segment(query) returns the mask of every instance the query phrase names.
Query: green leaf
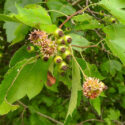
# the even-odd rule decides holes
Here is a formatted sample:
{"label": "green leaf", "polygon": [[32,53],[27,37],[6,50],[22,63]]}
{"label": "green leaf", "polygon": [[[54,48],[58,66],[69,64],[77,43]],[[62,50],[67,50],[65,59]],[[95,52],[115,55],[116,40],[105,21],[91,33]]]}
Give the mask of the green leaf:
{"label": "green leaf", "polygon": [[117,24],[113,24],[115,25],[111,25],[104,28],[104,32],[106,33],[106,43],[111,50],[115,56],[119,57],[123,64],[125,64],[125,41],[124,43],[125,39],[125,34],[124,36],[125,32],[125,26],[123,25]]}
{"label": "green leaf", "polygon": [[30,29],[31,28],[25,25],[21,24],[17,27],[17,28],[14,33],[15,37],[12,42],[11,45],[13,45],[20,42],[21,41],[25,39],[25,37]]}
{"label": "green leaf", "polygon": [[115,75],[116,71],[121,71],[122,67],[122,65],[119,61],[113,60],[109,60],[101,64],[101,69],[102,71],[106,71],[106,72],[111,74],[113,77]]}
{"label": "green leaf", "polygon": [[0,106],[0,115],[4,115],[11,111],[17,110],[16,109],[20,106],[16,105],[10,105],[12,104],[5,102],[7,101],[3,101],[2,105],[1,103]]}
{"label": "green leaf", "polygon": [[48,24],[46,25],[52,24],[51,19],[46,10],[42,7],[38,5],[31,5],[26,7],[28,8],[23,8],[18,5],[16,5],[18,11],[18,15],[15,15],[17,19],[21,21],[23,23],[29,26],[38,28],[41,26],[39,25]]}
{"label": "green leaf", "polygon": [[19,25],[19,23],[13,22],[5,22],[4,27],[5,30],[6,28],[7,41],[9,42],[13,42],[11,41],[15,39],[15,32]]}
{"label": "green leaf", "polygon": [[39,3],[43,1],[41,0],[6,0],[4,7],[5,14],[6,13],[10,12],[17,13],[17,10],[15,5],[16,3],[23,7],[28,4],[30,4]]}
{"label": "green leaf", "polygon": [[[68,15],[70,15],[74,13],[75,13],[75,9],[73,8],[71,4],[70,4],[64,0],[48,0],[47,5],[50,10],[54,10],[55,11],[51,12],[51,16],[54,23],[56,21],[58,17],[64,16],[65,15],[64,14]],[[60,11],[61,13],[59,13]],[[63,13],[64,13],[63,15],[62,13]]]}
{"label": "green leaf", "polygon": [[101,24],[95,19],[91,16],[87,14],[81,14],[83,15],[78,15],[73,17],[73,19],[76,23],[77,24],[73,27],[77,30],[81,30],[90,29],[101,28],[102,26],[103,25],[99,25]]}
{"label": "green leaf", "polygon": [[91,64],[87,63],[86,69],[84,70],[85,74],[89,77],[93,77],[97,78],[101,80],[104,80],[106,78],[102,76],[98,70],[98,69],[95,64]]}
{"label": "green leaf", "polygon": [[11,58],[9,66],[12,67],[13,66],[20,61],[22,61],[22,60],[30,58],[36,55],[35,53],[29,53],[27,50],[27,46],[25,45],[23,46],[15,52],[12,58]]}
{"label": "green leaf", "polygon": [[69,116],[72,117],[72,115],[77,106],[78,94],[78,93],[81,88],[81,83],[80,82],[81,78],[80,74],[80,70],[78,66],[74,60],[73,59],[72,66],[72,85],[71,96],[69,104],[69,106],[66,118],[66,120]]}
{"label": "green leaf", "polygon": [[51,60],[50,60],[47,62],[45,62],[41,60],[40,59],[35,61],[34,58],[29,58],[31,59],[25,59],[25,61],[22,61],[18,63],[7,72],[9,73],[6,74],[4,79],[0,88],[0,93],[1,97],[0,99],[0,103],[2,102],[4,98],[7,98],[8,102],[12,103],[22,98],[26,95],[30,98],[29,99],[33,98],[35,96],[40,92],[43,87],[44,84],[46,83],[47,77],[48,68],[50,64]]}
{"label": "green leaf", "polygon": [[16,18],[15,19],[13,15],[10,15],[0,14],[0,21],[6,21],[15,22],[19,22]]}
{"label": "green leaf", "polygon": [[[88,40],[83,37],[83,36],[73,33],[70,33],[72,34],[68,34],[72,37],[72,45],[81,46],[79,47],[84,46],[82,47],[90,45]],[[78,51],[82,51],[83,49],[76,47],[74,47],[72,48]]]}
{"label": "green leaf", "polygon": [[108,118],[110,118],[112,120],[118,120],[120,116],[120,111],[118,110],[110,109],[109,111],[110,115],[109,113]]}
{"label": "green leaf", "polygon": [[125,5],[125,1],[123,0],[102,0],[99,2],[100,4],[101,5],[106,9],[113,15],[122,23],[125,24],[125,17],[124,19],[125,15],[125,9],[124,11]]}
{"label": "green leaf", "polygon": [[99,96],[98,98],[92,99],[90,101],[91,105],[92,105],[99,115],[101,115],[101,104]]}

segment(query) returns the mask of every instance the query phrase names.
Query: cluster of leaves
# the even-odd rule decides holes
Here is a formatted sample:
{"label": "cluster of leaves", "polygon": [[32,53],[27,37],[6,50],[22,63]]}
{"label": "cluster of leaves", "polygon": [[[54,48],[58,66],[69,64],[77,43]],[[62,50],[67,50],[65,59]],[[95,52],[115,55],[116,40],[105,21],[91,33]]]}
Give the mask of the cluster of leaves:
{"label": "cluster of leaves", "polygon": [[[90,4],[88,5],[87,1],[82,1],[50,0],[45,1],[39,0],[6,0],[5,2],[0,0],[0,6],[4,5],[4,9],[0,9],[0,21],[2,21],[0,24],[0,78],[1,82],[0,87],[0,115],[6,115],[4,116],[0,116],[0,124],[18,125],[19,124],[32,125],[43,124],[47,125],[60,124],[60,125],[67,124],[72,125],[81,124],[92,125],[90,124],[102,125],[106,124],[111,125],[120,124],[124,124],[125,119],[124,115],[125,109],[125,87],[124,83],[125,67],[124,68],[125,60],[125,17],[125,0],[100,0],[102,1],[89,0]],[[54,32],[57,27],[70,17],[73,17],[68,22],[64,23],[63,27],[62,27],[66,34],[70,35],[72,39],[73,58],[72,63],[72,71],[66,73],[65,77],[60,76],[53,67],[53,63],[51,59],[47,62],[45,62],[36,56],[37,52],[28,53],[26,47],[30,44],[27,37],[29,32],[34,28],[42,30],[50,34]],[[85,98],[82,93],[82,86],[84,79],[81,72],[82,70],[86,76],[101,79],[108,86],[108,90],[99,97],[92,100]],[[56,84],[50,87],[46,86],[48,69],[56,79]]]}

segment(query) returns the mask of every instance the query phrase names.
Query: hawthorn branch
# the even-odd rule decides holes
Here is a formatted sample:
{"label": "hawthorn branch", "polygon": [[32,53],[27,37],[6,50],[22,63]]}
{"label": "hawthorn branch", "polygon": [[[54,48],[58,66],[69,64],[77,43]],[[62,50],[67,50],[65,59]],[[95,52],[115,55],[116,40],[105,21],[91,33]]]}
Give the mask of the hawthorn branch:
{"label": "hawthorn branch", "polygon": [[[42,113],[35,110],[34,111],[35,113],[43,117],[48,119],[53,122],[60,125],[64,125],[62,122],[58,121],[55,119],[53,119],[53,118]],[[24,107],[24,109],[28,109],[29,107],[20,101],[17,101],[20,105]]]}
{"label": "hawthorn branch", "polygon": [[92,4],[91,4],[82,9],[77,11],[71,15],[67,17],[67,19],[58,27],[61,28],[62,28],[64,24],[68,22],[72,17],[78,14],[81,14],[82,13],[91,6],[95,5],[99,5],[96,3]]}
{"label": "hawthorn branch", "polygon": [[94,119],[90,119],[83,121],[80,123],[76,125],[83,125],[84,123],[93,121],[104,122],[104,120]]}
{"label": "hawthorn branch", "polygon": [[84,46],[73,45],[71,46],[83,49],[86,48],[97,47],[99,45],[96,45]]}

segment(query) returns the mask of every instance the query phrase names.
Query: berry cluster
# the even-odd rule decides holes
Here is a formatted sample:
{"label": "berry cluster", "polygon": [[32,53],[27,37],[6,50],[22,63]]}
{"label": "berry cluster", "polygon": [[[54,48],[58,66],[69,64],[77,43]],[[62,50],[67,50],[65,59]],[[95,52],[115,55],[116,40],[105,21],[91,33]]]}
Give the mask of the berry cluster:
{"label": "berry cluster", "polygon": [[[59,67],[59,73],[63,75],[68,68],[68,64],[71,58],[71,53],[69,48],[69,44],[72,42],[72,38],[68,35],[64,35],[63,31],[60,29],[56,29],[56,30],[53,34],[54,38],[50,36],[45,32],[43,31],[35,30],[29,35],[29,39],[33,45],[37,46],[39,48],[40,52],[42,55],[43,60],[46,61],[48,60],[50,56],[54,56],[54,60],[55,64]],[[28,46],[27,49],[29,52],[34,51],[34,47],[32,46]]]}
{"label": "berry cluster", "polygon": [[93,99],[99,96],[103,90],[107,89],[107,85],[106,87],[104,83],[99,81],[99,79],[97,79],[89,77],[90,78],[87,78],[83,85],[83,94],[88,98]]}

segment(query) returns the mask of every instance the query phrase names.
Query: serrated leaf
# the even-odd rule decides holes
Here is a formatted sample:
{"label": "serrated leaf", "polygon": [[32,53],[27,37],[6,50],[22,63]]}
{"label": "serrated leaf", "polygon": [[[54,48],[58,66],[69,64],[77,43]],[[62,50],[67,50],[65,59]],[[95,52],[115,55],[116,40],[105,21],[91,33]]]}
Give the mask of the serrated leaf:
{"label": "serrated leaf", "polygon": [[102,0],[99,2],[100,4],[101,5],[105,8],[113,15],[122,23],[125,24],[125,17],[124,19],[125,15],[125,9],[124,11],[125,5],[125,1],[123,0]]}
{"label": "serrated leaf", "polygon": [[[39,59],[34,62],[33,61],[34,58],[30,58],[25,61],[26,62],[22,64],[22,61],[18,63],[13,67],[9,70],[4,79],[0,88],[0,94],[1,96],[0,101],[1,103],[6,96],[8,102],[12,103],[22,98],[26,95],[30,98],[29,99],[33,98],[35,96],[40,92],[43,87],[43,86],[46,82],[47,78],[47,73],[49,65],[51,61],[50,59],[48,62],[45,62]],[[19,64],[21,63],[22,65]]]}
{"label": "serrated leaf", "polygon": [[81,88],[81,83],[80,82],[81,78],[80,74],[80,70],[78,66],[74,60],[73,59],[72,66],[72,85],[71,96],[69,104],[69,106],[66,118],[66,120],[69,116],[72,117],[72,115],[77,106],[78,94],[78,93]]}
{"label": "serrated leaf", "polygon": [[22,61],[22,60],[30,58],[36,55],[35,53],[29,53],[27,50],[27,46],[25,45],[23,46],[15,52],[12,58],[11,58],[9,66],[12,67],[13,66],[20,61]]}
{"label": "serrated leaf", "polygon": [[[54,12],[51,12],[51,16],[54,23],[58,17],[64,16],[65,15],[64,14],[68,15],[69,15],[73,14],[76,10],[72,7],[72,5],[68,3],[68,2],[64,0],[65,1],[61,0],[48,0],[47,5],[50,10],[56,10],[54,11],[56,12],[52,11]],[[61,13],[59,13],[60,11]],[[64,13],[63,15],[62,13],[63,13]]]}
{"label": "serrated leaf", "polygon": [[21,21],[23,23],[29,26],[38,28],[41,26],[39,25],[48,24],[46,25],[52,24],[51,19],[47,12],[44,8],[39,5],[31,5],[26,8],[23,8],[18,5],[16,5],[18,12],[18,13],[19,14],[15,15],[17,19]]}
{"label": "serrated leaf", "polygon": [[[79,47],[84,46],[82,47],[90,45],[89,41],[82,36],[74,33],[70,33],[72,34],[68,34],[72,37],[72,45],[81,46]],[[82,51],[83,49],[76,47],[74,47],[72,48],[78,51]]]}
{"label": "serrated leaf", "polygon": [[91,105],[92,105],[99,115],[101,115],[101,102],[99,96],[98,98],[92,99],[90,101]]}
{"label": "serrated leaf", "polygon": [[81,14],[83,15],[78,15],[73,17],[73,19],[76,23],[77,22],[75,26],[74,25],[75,30],[83,30],[90,29],[101,28],[102,26],[103,25],[99,25],[101,24],[95,19],[91,16],[87,14]]}
{"label": "serrated leaf", "polygon": [[106,43],[115,56],[119,57],[123,64],[125,64],[125,41],[124,43],[125,39],[125,34],[124,36],[125,32],[125,26],[123,25],[117,24],[113,24],[115,25],[111,25],[104,28],[103,30],[106,34]]}
{"label": "serrated leaf", "polygon": [[15,5],[16,3],[23,7],[28,4],[32,4],[42,2],[42,0],[20,0],[22,1],[18,0],[6,0],[4,7],[4,12],[6,13],[10,12],[17,13],[17,10]]}
{"label": "serrated leaf", "polygon": [[1,103],[0,106],[0,115],[4,115],[11,111],[17,110],[16,109],[20,106],[16,105],[10,105],[12,104],[5,102],[7,101],[3,101],[2,105]]}
{"label": "serrated leaf", "polygon": [[96,66],[97,65],[87,63],[86,69],[84,70],[85,74],[89,77],[93,77],[97,78],[101,80],[104,80],[106,78],[102,76],[98,70]]}

